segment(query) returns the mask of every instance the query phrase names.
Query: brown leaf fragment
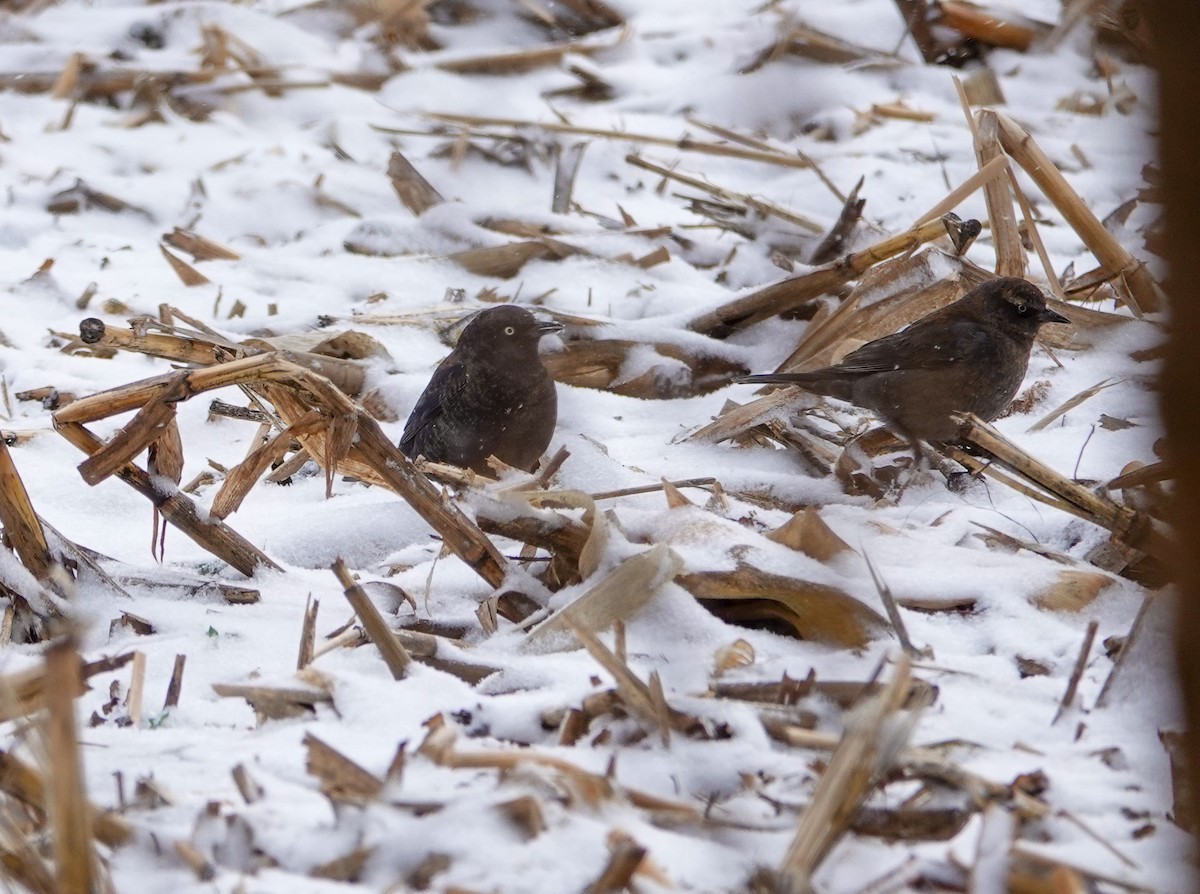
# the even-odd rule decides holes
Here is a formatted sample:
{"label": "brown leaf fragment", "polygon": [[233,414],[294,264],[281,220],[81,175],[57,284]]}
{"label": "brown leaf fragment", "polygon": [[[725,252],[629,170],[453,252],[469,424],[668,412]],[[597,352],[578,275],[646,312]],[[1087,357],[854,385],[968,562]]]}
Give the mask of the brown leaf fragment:
{"label": "brown leaf fragment", "polygon": [[159,248],[165,259],[186,287],[192,287],[210,283],[210,280],[189,264],[169,251],[164,245],[160,244]]}
{"label": "brown leaf fragment", "polygon": [[71,214],[96,208],[113,213],[131,211],[152,220],[150,213],[144,209],[133,205],[117,197],[92,188],[81,179],[77,179],[75,185],[54,195],[47,203],[46,210],[53,214]]}
{"label": "brown leaf fragment", "polygon": [[1071,569],[1060,571],[1049,586],[1039,592],[1032,598],[1032,602],[1039,608],[1050,611],[1078,612],[1090,604],[1102,591],[1113,583],[1113,579],[1105,574],[1088,570]]}
{"label": "brown leaf fragment", "polygon": [[1111,416],[1102,413],[1099,420],[1101,428],[1108,431],[1118,431],[1127,429],[1137,427],[1137,423],[1131,422],[1125,419]]}
{"label": "brown leaf fragment", "polygon": [[402,203],[415,215],[420,215],[430,208],[442,203],[444,199],[438,192],[420,173],[398,149],[390,156],[387,173],[393,187]]}
{"label": "brown leaf fragment", "polygon": [[241,256],[233,250],[223,245],[191,231],[176,226],[172,232],[164,234],[162,238],[167,244],[186,252],[192,255],[194,261],[211,260],[240,260]]}
{"label": "brown leaf fragment", "polygon": [[803,553],[821,562],[828,562],[844,552],[853,551],[824,521],[815,507],[808,507],[796,513],[783,525],[765,534],[768,539]]}
{"label": "brown leaf fragment", "polygon": [[864,178],[860,178],[845,200],[837,221],[814,250],[809,260],[809,265],[816,266],[832,262],[844,255],[852,237],[860,222],[866,199],[858,196],[864,182]]}
{"label": "brown leaf fragment", "polygon": [[874,611],[849,595],[830,586],[764,572],[747,564],[740,564],[733,572],[698,572],[678,577],[677,582],[699,599],[713,614],[735,623],[771,622],[792,635],[844,648],[863,648],[875,636],[883,634],[887,628],[885,620]]}
{"label": "brown leaf fragment", "polygon": [[676,486],[663,477],[662,482],[663,492],[669,509],[674,509],[695,506]]}
{"label": "brown leaf fragment", "polygon": [[147,636],[155,633],[155,626],[147,619],[128,611],[122,611],[119,617],[111,621],[109,631],[110,637],[116,632],[122,629],[128,630],[137,636]]}
{"label": "brown leaf fragment", "polygon": [[733,642],[720,647],[715,653],[713,673],[714,678],[719,677],[731,670],[753,665],[756,657],[754,647],[744,639],[738,639]]}
{"label": "brown leaf fragment", "polygon": [[540,801],[535,796],[526,795],[495,805],[496,809],[509,820],[510,820],[527,841],[534,838],[547,828]]}
{"label": "brown leaf fragment", "polygon": [[616,620],[630,618],[682,569],[682,561],[667,545],[659,543],[647,551],[626,559],[582,595],[531,631],[522,644],[522,651],[539,651],[551,649],[562,640],[571,643],[568,633],[578,626],[592,633],[605,630]]}
{"label": "brown leaf fragment", "polygon": [[518,242],[497,246],[470,249],[449,255],[447,259],[456,263],[471,273],[483,277],[511,278],[517,274],[528,261],[535,260],[556,261],[575,254],[580,254],[583,250],[554,239],[542,239]]}
{"label": "brown leaf fragment", "polygon": [[176,418],[172,417],[167,421],[160,436],[148,446],[147,472],[153,476],[161,476],[177,485],[181,482],[184,461],[183,445]]}
{"label": "brown leaf fragment", "polygon": [[1174,824],[1186,831],[1192,831],[1196,820],[1194,806],[1197,800],[1193,794],[1194,782],[1191,774],[1184,734],[1178,731],[1168,730],[1159,730],[1159,737],[1169,757],[1173,797],[1173,806],[1169,817]]}
{"label": "brown leaf fragment", "polygon": [[375,847],[359,847],[349,853],[314,867],[308,875],[312,878],[316,878],[351,883],[359,882],[367,862],[375,851]]}
{"label": "brown leaf fragment", "polygon": [[320,782],[321,792],[334,801],[363,804],[376,800],[383,786],[383,780],[366,770],[358,764],[310,733],[306,733],[302,743],[306,749],[306,771]]}
{"label": "brown leaf fragment", "polygon": [[427,855],[409,874],[406,880],[413,890],[422,891],[428,890],[434,882],[436,877],[451,867],[453,861],[449,855],[435,851]]}
{"label": "brown leaf fragment", "polygon": [[911,808],[905,804],[892,808],[867,805],[860,808],[851,822],[850,828],[855,834],[880,838],[889,841],[911,841],[915,842],[948,841],[957,836],[977,812],[976,807],[963,792],[944,793],[935,789],[933,798],[928,790],[921,793],[925,802]]}
{"label": "brown leaf fragment", "polygon": [[1031,658],[1016,656],[1016,661],[1018,672],[1021,678],[1027,678],[1033,676],[1048,676],[1051,672],[1051,667],[1044,662]]}
{"label": "brown leaf fragment", "polygon": [[588,894],[608,894],[629,889],[634,875],[649,851],[626,834],[622,833],[616,836],[609,842],[610,857],[608,862],[594,882],[583,890]]}

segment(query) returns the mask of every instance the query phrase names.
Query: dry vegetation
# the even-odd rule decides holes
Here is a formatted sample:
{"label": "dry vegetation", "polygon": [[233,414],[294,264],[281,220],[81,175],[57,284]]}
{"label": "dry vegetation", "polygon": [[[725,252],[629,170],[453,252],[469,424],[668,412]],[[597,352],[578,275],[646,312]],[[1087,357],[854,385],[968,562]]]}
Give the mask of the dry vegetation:
{"label": "dry vegetation", "polygon": [[[85,455],[78,472],[90,486],[115,476],[149,500],[157,517],[245,576],[280,566],[227,520],[266,481],[282,481],[312,460],[324,470],[327,491],[341,474],[389,489],[419,512],[445,546],[495,591],[477,613],[487,635],[503,620],[525,626],[530,651],[581,645],[614,680],[612,687],[544,712],[563,747],[607,737],[715,740],[733,735],[713,705],[728,699],[752,704],[772,741],[813,754],[821,779],[806,804],[780,808],[796,827],[783,863],[747,881],[747,891],[801,891],[843,835],[946,842],[981,814],[984,832],[968,874],[970,891],[1085,892],[1104,881],[1088,868],[1055,862],[1022,844],[1022,827],[1048,813],[1045,778],[985,779],[956,763],[957,746],[912,748],[907,734],[939,693],[913,666],[923,653],[909,641],[888,584],[872,570],[886,612],[878,613],[829,584],[770,573],[743,562],[732,571],[685,572],[670,544],[646,538],[644,551],[598,573],[623,498],[654,488],[588,494],[556,485],[562,452],[529,477],[509,470],[499,482],[405,458],[379,426],[397,412],[365,387],[367,361],[382,349],[366,332],[344,329],[235,342],[166,304],[156,318],[136,317],[127,329],[83,318],[79,333],[59,333],[64,350],[102,357],[133,351],[170,361],[173,370],[97,394],[17,394],[51,403],[56,431]],[[975,137],[980,171],[904,232],[872,235],[869,247],[844,251],[861,224],[858,195],[841,196],[846,209],[805,270],[694,318],[661,342],[608,337],[595,319],[563,314],[566,349],[546,359],[559,382],[659,401],[708,393],[750,371],[723,350],[722,339],[779,314],[808,318],[811,324],[781,371],[823,365],[948,303],[990,274],[963,257],[981,226],[952,212],[968,193],[984,190],[999,274],[1044,277],[1073,322],[1044,333],[1047,344],[1065,351],[1088,351],[1097,333],[1138,323],[1079,303],[1103,295],[1138,316],[1160,309],[1160,290],[1148,272],[1092,213],[1029,133],[989,103],[986,77],[961,83],[964,114]],[[0,441],[0,512],[6,543],[36,584],[4,565],[0,586],[8,600],[0,631],[3,642],[50,642],[43,670],[0,679],[0,713],[43,760],[39,766],[0,751],[0,871],[12,887],[37,892],[104,891],[105,855],[120,847],[147,847],[117,811],[102,812],[89,803],[79,770],[74,696],[91,676],[125,667],[133,673],[122,712],[135,725],[144,715],[139,652],[85,664],[76,651],[70,604],[76,579],[85,569],[120,591],[85,545],[67,541],[38,519],[6,445]],[[1163,488],[1171,469],[1133,464],[1114,480],[1092,487],[1040,462],[986,423],[964,417],[960,442],[937,467],[951,479],[964,468],[1108,530],[1112,539],[1086,563],[1069,560],[1039,604],[1047,611],[1079,611],[1119,574],[1154,588],[1164,583]],[[709,692],[685,705],[671,703],[655,673],[644,679],[626,663],[623,621],[672,579],[729,624],[763,625],[843,650],[895,635],[905,653],[873,678],[728,682],[725,675],[755,662],[754,647],[739,639],[715,656]],[[194,70],[150,74],[80,57],[61,72],[6,72],[0,86],[90,104],[133,94],[133,128],[169,113],[202,122],[231,90],[279,92],[322,86],[293,80],[236,36],[213,26]],[[341,564],[332,569],[355,618],[324,641],[316,636],[319,601],[308,603],[291,685],[223,684],[218,694],[248,700],[262,721],[306,714],[338,700],[319,664],[329,651],[363,646],[375,650],[395,680],[421,662],[476,685],[496,669],[472,658],[459,629],[396,627]],[[536,769],[550,798],[574,811],[615,804],[701,840],[729,822],[687,800],[666,800],[536,749],[464,746],[444,717],[434,716],[413,753],[446,769],[497,769],[493,810],[524,839],[546,830],[541,798],[505,794],[508,771]],[[889,500],[909,472],[907,454],[879,431],[835,437],[779,413],[796,395],[775,389],[687,434],[696,441],[783,445],[812,475],[833,476],[845,493]],[[770,167],[814,164],[756,138],[711,127],[710,138],[665,139],[545,123],[438,115],[428,125],[459,158],[470,152],[500,163],[542,151],[556,137],[614,138],[694,158],[710,152]],[[577,96],[604,101],[603,51],[622,39],[622,16],[597,0],[519,4],[546,32],[545,45],[439,63],[455,72],[487,75],[563,65],[580,79]],[[1057,32],[995,17],[968,3],[896,0],[928,64],[944,63],[1000,45],[1030,51],[1092,22],[1064,22]],[[206,473],[220,488],[208,509],[188,495],[204,482],[181,480],[187,444],[175,422],[177,406],[231,384],[246,394],[244,406],[213,400],[209,412],[258,425],[257,446],[239,465]],[[765,536],[826,564],[853,552],[812,506],[788,506],[763,493],[728,491],[717,477],[658,484],[669,507],[720,507],[731,497],[792,512],[791,520]],[[327,5],[352,28],[368,27],[399,71],[397,48],[433,48],[429,13],[470,17],[470,3],[366,2]],[[513,242],[454,253],[450,259],[473,273],[507,280],[531,260],[556,261],[585,251],[541,224],[512,219],[486,222]],[[810,233],[822,229],[801,215],[631,154],[629,164],[682,187],[711,220],[736,233],[766,217]],[[402,744],[382,778],[311,734],[306,767],[333,805],[378,803],[413,757]],[[235,805],[211,804],[227,828],[226,846],[215,853],[185,839],[154,842],[204,880],[215,876],[214,860],[249,872],[278,862],[255,844]],[[1016,169],[1024,170],[1095,256],[1095,270],[1064,280],[1051,270]],[[669,886],[648,848],[627,834],[610,840],[611,860],[587,890],[602,892]],[[747,69],[793,54],[835,65],[879,56],[793,20]],[[237,251],[178,227],[163,237],[162,254],[185,286],[205,283],[204,260],[238,261]],[[444,200],[398,150],[386,172],[399,199],[417,215]],[[132,205],[80,182],[53,200],[64,214],[88,206],[128,212]],[[460,312],[450,306],[402,317],[362,316],[360,323],[451,329]],[[314,878],[354,881],[372,856],[362,847],[312,871]],[[231,772],[247,805],[265,797],[249,769],[230,755]],[[912,865],[888,885],[940,890],[945,882]],[[571,152],[560,153],[555,203],[569,207],[573,176]],[[446,866],[444,855],[431,853],[405,884],[421,890]],[[980,537],[995,550],[1044,549],[988,528]],[[585,580],[587,592],[560,611],[546,609],[553,592]],[[386,74],[340,73],[330,79],[374,90]],[[635,350],[660,359],[635,378],[620,375]],[[106,440],[88,426],[132,410],[133,416]],[[154,809],[154,783],[145,779],[127,806]],[[1062,704],[1068,707],[1093,642],[1087,637]],[[962,612],[969,604],[908,601],[907,609]],[[668,251],[661,248],[617,261],[649,269]],[[225,585],[221,595],[232,604],[254,602],[256,591]],[[914,110],[881,101],[870,115],[914,117]],[[166,704],[177,703],[186,657],[179,655]],[[390,809],[422,815],[443,805],[394,801]],[[1094,395],[1091,390],[1044,415],[1043,424]],[[628,218],[624,231],[671,240],[676,233],[648,234]],[[151,626],[131,611],[113,624]]]}

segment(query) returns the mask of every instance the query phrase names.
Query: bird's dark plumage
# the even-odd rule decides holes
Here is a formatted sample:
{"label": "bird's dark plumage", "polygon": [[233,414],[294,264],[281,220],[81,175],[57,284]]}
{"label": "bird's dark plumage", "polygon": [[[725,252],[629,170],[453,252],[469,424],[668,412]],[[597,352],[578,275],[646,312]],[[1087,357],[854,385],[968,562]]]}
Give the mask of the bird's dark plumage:
{"label": "bird's dark plumage", "polygon": [[465,327],[454,350],[438,366],[409,417],[399,445],[403,454],[489,473],[486,459],[491,454],[509,465],[529,471],[548,447],[557,421],[557,399],[554,380],[538,358],[538,344],[542,335],[562,329],[559,323],[540,323],[526,310],[511,304],[483,310]]}
{"label": "bird's dark plumage", "polygon": [[1008,408],[1026,373],[1032,345],[1041,324],[1071,321],[1047,307],[1039,288],[1020,278],[995,278],[976,287],[959,300],[924,317],[899,332],[868,343],[847,355],[838,364],[809,372],[768,374],[743,377],[735,381],[797,385],[808,392],[835,397],[875,412],[900,435],[911,441],[952,441],[958,427],[951,419],[952,413],[973,413],[988,422]]}

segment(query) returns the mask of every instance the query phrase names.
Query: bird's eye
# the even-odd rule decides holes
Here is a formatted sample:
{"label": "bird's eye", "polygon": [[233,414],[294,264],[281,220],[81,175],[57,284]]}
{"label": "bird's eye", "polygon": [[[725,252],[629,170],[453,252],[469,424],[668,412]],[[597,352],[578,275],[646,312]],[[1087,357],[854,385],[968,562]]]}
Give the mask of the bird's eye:
{"label": "bird's eye", "polygon": [[1028,310],[1027,305],[1023,304],[1019,304],[1016,308],[1018,315],[1025,315]]}
{"label": "bird's eye", "polygon": [[510,336],[514,334],[515,330],[513,326],[509,326],[505,328],[505,334]]}

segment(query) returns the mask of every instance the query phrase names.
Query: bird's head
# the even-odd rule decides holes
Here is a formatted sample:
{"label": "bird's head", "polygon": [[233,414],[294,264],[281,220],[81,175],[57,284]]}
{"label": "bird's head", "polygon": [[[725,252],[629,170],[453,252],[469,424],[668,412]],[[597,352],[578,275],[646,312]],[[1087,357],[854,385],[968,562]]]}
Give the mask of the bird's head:
{"label": "bird's head", "polygon": [[464,329],[458,343],[459,348],[478,352],[481,356],[500,357],[536,356],[538,343],[543,335],[560,331],[564,327],[560,322],[540,322],[525,308],[514,305],[499,305],[482,311],[475,315]]}
{"label": "bird's head", "polygon": [[977,288],[983,298],[983,312],[1008,331],[1027,335],[1031,340],[1044,323],[1070,323],[1068,318],[1047,307],[1045,297],[1039,288],[1026,280],[1015,277],[1003,277],[990,280]]}

